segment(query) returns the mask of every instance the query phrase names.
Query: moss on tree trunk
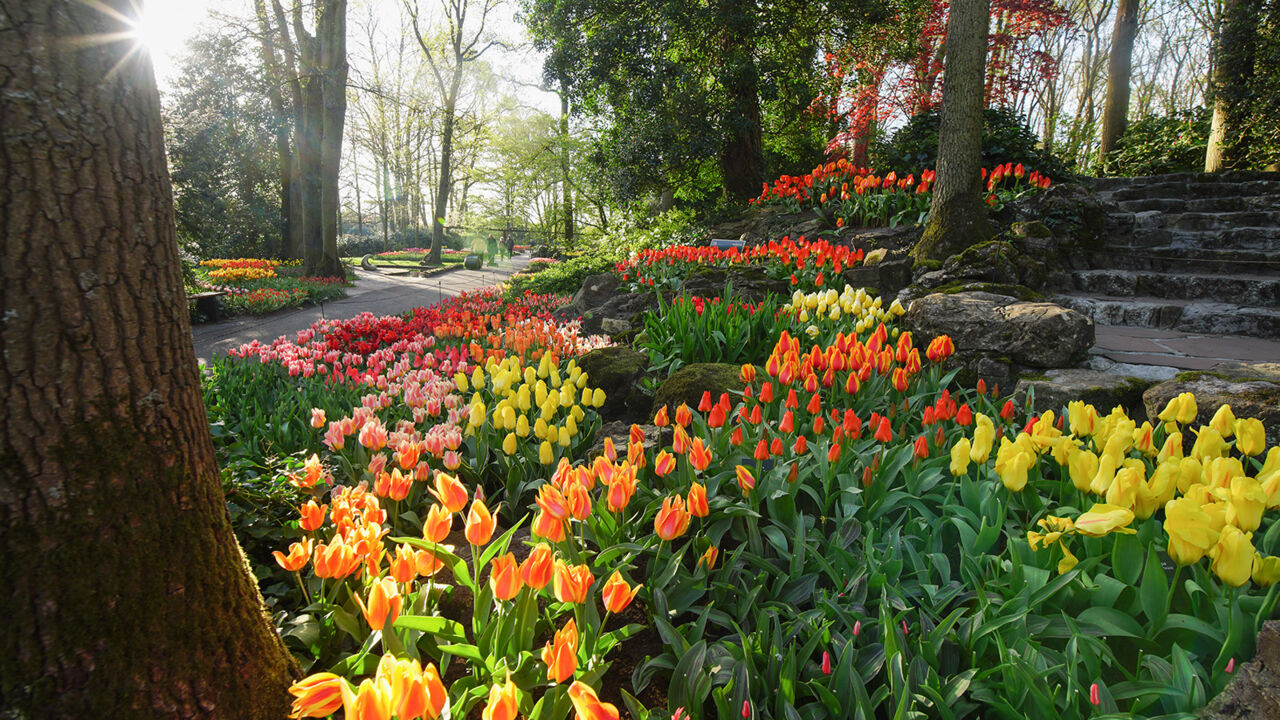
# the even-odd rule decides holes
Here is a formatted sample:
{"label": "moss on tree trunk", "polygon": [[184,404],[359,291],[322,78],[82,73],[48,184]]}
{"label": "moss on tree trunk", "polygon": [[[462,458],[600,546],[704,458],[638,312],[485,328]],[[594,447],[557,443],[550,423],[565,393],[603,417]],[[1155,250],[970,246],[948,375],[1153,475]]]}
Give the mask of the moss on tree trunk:
{"label": "moss on tree trunk", "polygon": [[298,670],[265,615],[260,597],[230,528],[201,397],[180,274],[170,185],[165,162],[157,92],[149,63],[127,42],[78,44],[75,39],[116,36],[128,29],[113,13],[133,13],[130,0],[111,0],[102,8],[71,1],[42,0],[5,5],[13,29],[0,39],[0,64],[8,73],[0,113],[5,118],[0,195],[4,250],[0,339],[0,468],[0,571],[8,584],[0,605],[7,627],[0,635],[0,707],[19,718],[281,718],[288,712],[287,688]]}

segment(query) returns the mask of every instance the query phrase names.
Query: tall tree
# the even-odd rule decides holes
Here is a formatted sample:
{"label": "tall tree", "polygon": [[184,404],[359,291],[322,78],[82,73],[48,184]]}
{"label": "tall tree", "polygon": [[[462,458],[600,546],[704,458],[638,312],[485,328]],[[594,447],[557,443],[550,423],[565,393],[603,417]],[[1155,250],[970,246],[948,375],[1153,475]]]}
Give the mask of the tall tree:
{"label": "tall tree", "polygon": [[1205,172],[1244,168],[1247,145],[1245,126],[1251,113],[1251,97],[1258,41],[1259,21],[1263,4],[1261,0],[1225,0],[1215,41],[1214,74],[1211,90],[1213,98],[1211,126],[1206,153]]}
{"label": "tall tree", "polygon": [[1131,87],[1132,65],[1132,53],[1137,32],[1140,0],[1118,0],[1116,15],[1108,61],[1108,74],[1105,103],[1102,120],[1099,150],[1099,162],[1104,162],[1108,154],[1114,151],[1127,126]]}
{"label": "tall tree", "polygon": [[0,336],[0,467],[0,568],[7,585],[0,607],[8,625],[0,637],[0,700],[14,717],[281,718],[288,712],[287,689],[297,669],[271,626],[228,521],[200,390],[177,257],[175,222],[155,83],[149,62],[129,36],[133,0],[5,0],[0,3],[0,67],[4,67],[0,168],[0,223],[5,259],[0,295],[5,311]]}
{"label": "tall tree", "polygon": [[916,259],[942,259],[968,246],[988,239],[991,235],[983,194],[981,168],[985,71],[990,0],[953,0],[947,29],[938,158],[931,210],[927,224],[913,254]]}
{"label": "tall tree", "polygon": [[454,143],[458,117],[458,104],[465,75],[469,66],[477,62],[487,51],[499,43],[487,37],[488,23],[502,0],[439,0],[447,28],[442,47],[425,35],[420,20],[418,0],[403,0],[405,9],[410,15],[415,36],[429,64],[442,99],[442,122],[438,176],[432,225],[432,244],[428,262],[436,264],[441,262],[445,220],[453,187]]}

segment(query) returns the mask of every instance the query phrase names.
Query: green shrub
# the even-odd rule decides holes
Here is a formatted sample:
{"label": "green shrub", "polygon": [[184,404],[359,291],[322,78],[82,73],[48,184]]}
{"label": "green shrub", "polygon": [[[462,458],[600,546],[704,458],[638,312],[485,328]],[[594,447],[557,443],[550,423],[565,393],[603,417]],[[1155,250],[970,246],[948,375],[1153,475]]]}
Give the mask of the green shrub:
{"label": "green shrub", "polygon": [[[1066,166],[1057,158],[1038,147],[1039,142],[1022,117],[1012,110],[991,108],[984,111],[983,166],[989,168],[1006,163],[1022,163],[1029,169],[1036,169],[1056,180],[1062,179],[1070,174]],[[873,147],[871,155],[872,167],[879,172],[895,171],[903,175],[936,166],[940,112],[933,110],[915,115],[887,141]]]}
{"label": "green shrub", "polygon": [[1129,124],[1117,150],[1110,154],[1099,170],[1101,175],[1139,176],[1181,172],[1197,172],[1203,170],[1210,122],[1208,111],[1202,106],[1163,116],[1151,116]]}
{"label": "green shrub", "polygon": [[582,285],[584,280],[589,276],[611,271],[619,258],[610,248],[596,248],[587,252],[553,264],[534,274],[520,275],[512,277],[505,286],[507,298],[515,298],[529,291],[540,294],[574,294]]}

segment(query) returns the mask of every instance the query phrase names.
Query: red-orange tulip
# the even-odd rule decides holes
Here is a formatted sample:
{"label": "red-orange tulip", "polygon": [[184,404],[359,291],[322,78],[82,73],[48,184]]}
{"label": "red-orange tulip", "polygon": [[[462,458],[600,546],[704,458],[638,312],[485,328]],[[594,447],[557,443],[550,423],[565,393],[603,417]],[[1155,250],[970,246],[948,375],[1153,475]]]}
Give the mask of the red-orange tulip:
{"label": "red-orange tulip", "polygon": [[336,712],[343,705],[343,688],[348,684],[344,679],[332,673],[324,672],[314,674],[294,683],[288,690],[295,698],[292,705],[290,718],[324,718]]}
{"label": "red-orange tulip", "polygon": [[492,514],[482,500],[478,498],[473,501],[469,512],[465,528],[465,535],[470,545],[481,546],[487,544],[491,538],[496,526],[496,522]]}
{"label": "red-orange tulip", "polygon": [[692,423],[692,413],[690,409],[686,404],[683,403],[677,408],[675,417],[677,425],[687,428]]}
{"label": "red-orange tulip", "polygon": [[689,452],[689,460],[696,470],[701,471],[706,469],[709,465],[712,458],[712,454],[709,447],[704,444],[702,436],[694,439]]}
{"label": "red-orange tulip", "polygon": [[748,495],[756,486],[756,481],[750,470],[742,465],[737,465],[735,470],[737,481],[741,489],[744,496]]}
{"label": "red-orange tulip", "polygon": [[510,600],[517,596],[521,590],[523,585],[519,567],[516,562],[513,553],[509,552],[492,560],[490,570],[490,585],[496,599],[501,600]]}
{"label": "red-orange tulip", "polygon": [[553,568],[553,591],[558,601],[579,604],[585,602],[588,591],[594,580],[593,576],[588,565],[569,566],[560,559],[556,559]]}
{"label": "red-orange tulip", "polygon": [[655,532],[663,541],[670,541],[681,536],[687,531],[691,517],[684,507],[684,501],[678,496],[665,498],[662,507],[655,518],[654,524]]}
{"label": "red-orange tulip", "polygon": [[559,489],[548,483],[540,487],[535,501],[544,514],[558,521],[563,520],[571,515],[567,500]]}
{"label": "red-orange tulip", "polygon": [[615,705],[601,701],[595,692],[587,685],[579,681],[575,681],[568,692],[579,720],[619,720],[620,714]]}
{"label": "red-orange tulip", "polygon": [[654,471],[659,477],[663,477],[673,471],[676,465],[675,457],[670,453],[664,450],[659,453],[655,459],[654,464]]}
{"label": "red-orange tulip", "polygon": [[665,427],[670,424],[670,420],[668,416],[668,410],[666,404],[655,414],[654,421],[654,425],[658,427]]}
{"label": "red-orange tulip", "polygon": [[702,484],[694,482],[689,490],[687,504],[690,514],[695,517],[706,517],[709,513],[709,509],[708,500],[705,487]]}
{"label": "red-orange tulip", "polygon": [[557,631],[554,636],[553,641],[546,644],[542,653],[542,660],[548,669],[548,678],[553,682],[558,684],[573,676],[577,668],[577,662],[578,634],[575,621],[571,618],[562,629]]}
{"label": "red-orange tulip", "polygon": [[718,548],[711,546],[707,550],[700,558],[698,562],[698,566],[704,566],[709,570],[714,567],[718,558]]}
{"label": "red-orange tulip", "polygon": [[630,586],[622,578],[619,572],[615,571],[602,588],[602,600],[605,607],[608,611],[615,613],[621,612],[627,608],[642,585]]}
{"label": "red-orange tulip", "polygon": [[561,542],[566,538],[563,520],[556,519],[544,511],[539,511],[535,517],[531,530],[532,534],[537,537],[544,538],[553,542]]}
{"label": "red-orange tulip", "polygon": [[520,578],[524,584],[536,590],[541,590],[551,581],[554,567],[554,554],[549,544],[540,541],[534,548],[522,564],[520,568]]}

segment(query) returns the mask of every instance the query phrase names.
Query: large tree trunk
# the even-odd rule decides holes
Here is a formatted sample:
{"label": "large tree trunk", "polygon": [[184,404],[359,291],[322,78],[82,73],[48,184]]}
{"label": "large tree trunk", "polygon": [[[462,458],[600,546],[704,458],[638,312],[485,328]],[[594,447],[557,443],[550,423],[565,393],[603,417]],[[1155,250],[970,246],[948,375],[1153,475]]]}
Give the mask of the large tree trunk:
{"label": "large tree trunk", "polygon": [[564,231],[565,245],[567,249],[572,249],[574,242],[574,213],[570,167],[568,90],[562,78],[560,96],[561,108],[560,123],[559,127],[562,145],[561,162],[562,182],[564,190]]}
{"label": "large tree trunk", "polygon": [[281,66],[274,39],[273,27],[264,0],[255,0],[255,10],[259,25],[261,50],[264,67],[269,78],[268,94],[275,120],[276,147],[279,160],[281,215],[279,254],[282,259],[300,259],[300,255],[295,254],[295,244],[291,241],[293,235],[295,189],[293,185],[294,155],[290,135],[290,124],[287,120],[292,117],[291,110],[286,108],[282,86],[287,82],[285,71]]}
{"label": "large tree trunk", "polygon": [[992,234],[982,193],[981,158],[983,126],[983,98],[990,0],[956,0],[952,3],[948,24],[937,168],[929,219],[921,238],[912,253],[916,260],[943,259],[973,244],[989,239]]}
{"label": "large tree trunk", "polygon": [[724,137],[719,160],[726,199],[741,203],[759,195],[763,179],[762,123],[759,93],[759,75],[754,56],[757,8],[754,0],[725,0],[719,9],[725,30],[722,46],[721,82],[730,104],[724,118]]}
{"label": "large tree trunk", "polygon": [[321,133],[319,166],[320,174],[319,250],[317,264],[307,267],[310,274],[325,277],[346,277],[338,252],[337,242],[340,226],[340,202],[339,183],[342,143],[346,106],[346,84],[348,73],[348,64],[346,56],[346,0],[328,0],[321,9],[317,21],[316,37],[320,52],[320,64],[324,71],[322,77],[322,113],[320,119]]}
{"label": "large tree trunk", "polygon": [[1127,126],[1127,118],[1130,99],[1132,64],[1132,51],[1138,26],[1139,0],[1119,0],[1108,60],[1108,76],[1104,109],[1102,118],[1101,135],[1098,158],[1100,163],[1105,162],[1108,154],[1114,151]]}
{"label": "large tree trunk", "polygon": [[283,718],[288,711],[288,687],[297,669],[271,626],[230,527],[204,411],[179,268],[171,190],[165,159],[158,95],[149,63],[130,40],[85,44],[80,39],[121,37],[129,28],[115,17],[132,14],[132,0],[90,4],[63,0],[5,0],[0,6],[0,65],[7,74],[0,109],[3,154],[0,158],[0,220],[4,252],[0,368],[0,570],[6,585],[0,604],[6,627],[0,635],[0,702],[14,718]]}
{"label": "large tree trunk", "polygon": [[1250,86],[1254,73],[1257,50],[1257,36],[1261,2],[1257,0],[1225,0],[1215,44],[1212,90],[1213,111],[1206,153],[1205,172],[1215,172],[1234,169],[1244,169],[1244,126],[1250,111]]}
{"label": "large tree trunk", "polygon": [[445,220],[452,181],[451,175],[455,111],[456,89],[459,81],[454,80],[454,91],[447,100],[444,108],[439,175],[436,193],[434,215],[432,219],[432,241],[429,264],[441,264]]}

